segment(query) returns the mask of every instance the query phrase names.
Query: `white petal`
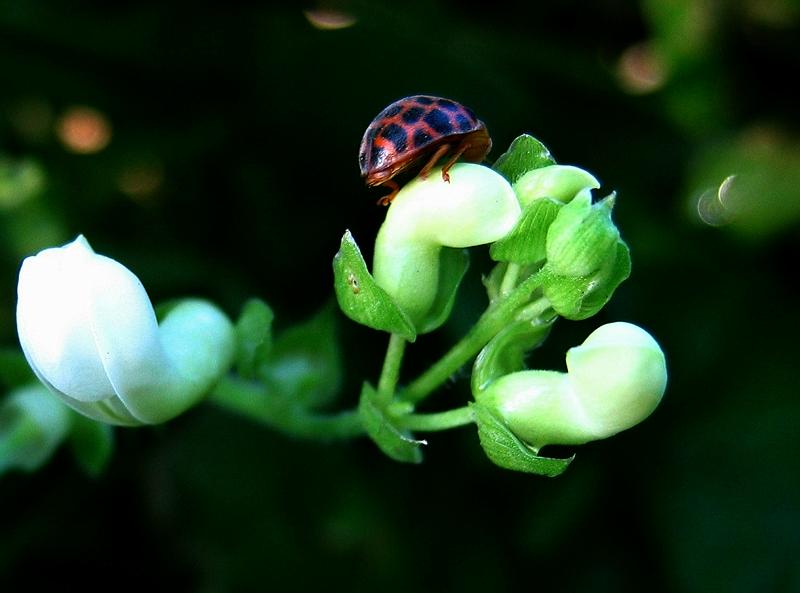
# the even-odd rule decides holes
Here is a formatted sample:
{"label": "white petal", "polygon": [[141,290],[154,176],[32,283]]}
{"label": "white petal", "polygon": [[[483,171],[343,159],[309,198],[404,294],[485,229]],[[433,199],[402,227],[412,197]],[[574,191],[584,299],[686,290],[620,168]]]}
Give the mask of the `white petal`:
{"label": "white petal", "polygon": [[88,322],[87,309],[88,302],[87,287],[90,281],[91,260],[95,255],[81,236],[74,242],[62,248],[47,249],[24,261],[20,273],[18,288],[17,322],[20,341],[27,358],[35,371],[58,391],[80,401],[96,401],[114,396],[114,392],[96,352],[95,341]]}

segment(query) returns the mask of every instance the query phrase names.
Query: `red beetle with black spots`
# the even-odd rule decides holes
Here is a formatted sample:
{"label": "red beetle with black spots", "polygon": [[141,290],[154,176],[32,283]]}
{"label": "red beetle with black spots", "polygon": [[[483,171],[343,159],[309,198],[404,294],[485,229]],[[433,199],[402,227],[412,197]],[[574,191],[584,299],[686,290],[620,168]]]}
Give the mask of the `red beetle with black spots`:
{"label": "red beetle with black spots", "polygon": [[450,155],[442,169],[442,180],[449,182],[449,170],[460,157],[469,162],[481,162],[490,149],[492,143],[484,123],[478,119],[470,109],[452,100],[426,95],[414,95],[395,101],[378,114],[366,130],[360,146],[359,159],[361,174],[369,187],[385,185],[392,189],[390,194],[380,200],[379,204],[388,205],[399,190],[399,185],[392,179],[399,173],[426,161],[419,174],[424,179],[440,159]]}

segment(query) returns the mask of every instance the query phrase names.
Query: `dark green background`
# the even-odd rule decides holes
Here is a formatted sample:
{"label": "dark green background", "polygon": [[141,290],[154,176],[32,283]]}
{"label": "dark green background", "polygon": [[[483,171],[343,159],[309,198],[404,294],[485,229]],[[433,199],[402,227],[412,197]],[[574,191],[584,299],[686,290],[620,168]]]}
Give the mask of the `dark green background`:
{"label": "dark green background", "polygon": [[[521,132],[544,140],[560,163],[583,165],[618,193],[615,217],[633,253],[633,274],[598,318],[579,323],[561,322],[531,364],[558,369],[565,350],[602,322],[621,319],[643,325],[659,339],[667,355],[671,378],[663,404],[647,422],[617,437],[580,447],[570,471],[555,480],[503,472],[486,461],[472,428],[432,436],[422,466],[404,466],[387,460],[366,439],[339,446],[293,441],[206,405],[161,428],[117,431],[117,450],[104,476],[85,478],[65,451],[35,475],[16,473],[0,477],[0,590],[69,590],[286,591],[444,591],[727,592],[800,591],[800,441],[796,291],[800,186],[797,92],[788,87],[800,71],[800,5],[792,0],[629,2],[330,2],[356,17],[355,26],[330,32],[314,29],[298,5],[2,0],[0,4],[0,157],[40,167],[45,186],[20,205],[0,205],[0,345],[13,348],[16,274],[21,257],[84,232],[97,250],[119,259],[138,274],[156,302],[191,293],[210,297],[235,316],[247,296],[260,295],[276,309],[279,329],[312,315],[332,294],[331,260],[347,227],[367,254],[384,212],[360,180],[356,160],[361,133],[381,107],[404,95],[424,93],[459,99],[485,120],[495,143],[491,161]],[[404,376],[410,379],[459,335],[483,307],[478,275],[489,267],[479,250],[450,324],[411,347]],[[72,105],[88,105],[103,112],[114,126],[111,144],[101,153],[80,156],[67,151],[50,130],[51,122]],[[361,379],[376,379],[386,338],[342,320],[340,331],[347,375],[342,407],[354,404]],[[744,209],[726,226],[703,225],[694,206],[701,192],[744,170],[753,175]],[[660,48],[667,69],[664,84],[647,95],[628,92],[618,77],[617,63],[626,49],[647,39]],[[133,200],[118,189],[119,175],[134,164],[162,172],[162,185],[145,199]],[[432,400],[431,410],[457,405],[469,396],[463,376]],[[22,120],[33,111],[38,132]]]}

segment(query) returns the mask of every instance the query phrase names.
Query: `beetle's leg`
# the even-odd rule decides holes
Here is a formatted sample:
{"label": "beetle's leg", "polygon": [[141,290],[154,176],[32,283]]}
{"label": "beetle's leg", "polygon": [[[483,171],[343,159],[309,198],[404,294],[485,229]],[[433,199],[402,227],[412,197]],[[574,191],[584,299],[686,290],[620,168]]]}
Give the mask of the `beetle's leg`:
{"label": "beetle's leg", "polygon": [[452,157],[448,159],[447,163],[443,166],[442,171],[442,176],[443,180],[449,183],[450,180],[449,175],[449,170],[462,155],[462,154],[471,147],[471,143],[465,140],[464,139],[458,147]]}
{"label": "beetle's leg", "polygon": [[396,196],[400,189],[399,185],[395,181],[391,180],[387,180],[382,184],[388,187],[391,191],[389,194],[381,198],[377,202],[377,204],[383,206],[388,206]]}
{"label": "beetle's leg", "polygon": [[451,147],[451,144],[442,144],[436,151],[431,158],[421,170],[419,174],[419,178],[425,179],[427,178],[431,170],[442,156],[444,156]]}

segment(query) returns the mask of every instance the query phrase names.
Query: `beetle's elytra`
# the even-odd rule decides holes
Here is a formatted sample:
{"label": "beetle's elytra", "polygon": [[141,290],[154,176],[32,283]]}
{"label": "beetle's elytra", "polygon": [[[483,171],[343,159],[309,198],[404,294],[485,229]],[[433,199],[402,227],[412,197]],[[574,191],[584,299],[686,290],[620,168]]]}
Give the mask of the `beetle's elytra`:
{"label": "beetle's elytra", "polygon": [[359,151],[359,162],[361,174],[368,186],[386,185],[392,189],[391,193],[378,202],[387,206],[399,190],[397,183],[391,179],[398,174],[426,160],[419,174],[423,179],[443,156],[450,155],[442,170],[442,178],[449,182],[449,169],[460,158],[470,162],[481,162],[491,147],[491,140],[484,123],[478,119],[470,109],[450,99],[424,95],[414,95],[393,102],[377,115],[365,131]]}

